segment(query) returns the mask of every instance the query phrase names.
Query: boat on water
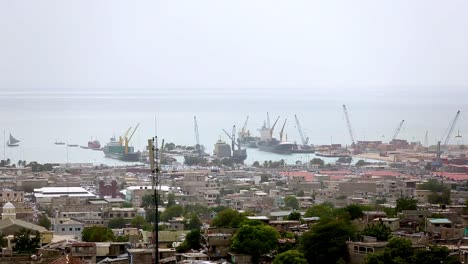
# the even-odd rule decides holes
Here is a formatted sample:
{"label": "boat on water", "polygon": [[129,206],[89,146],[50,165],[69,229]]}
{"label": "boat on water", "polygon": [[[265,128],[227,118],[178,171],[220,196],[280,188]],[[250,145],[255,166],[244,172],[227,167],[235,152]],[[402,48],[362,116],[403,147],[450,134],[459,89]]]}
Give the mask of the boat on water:
{"label": "boat on water", "polygon": [[[274,124],[270,127],[265,123],[260,129],[260,135],[261,133],[260,141],[257,142],[257,145],[260,151],[270,152],[280,154],[291,154],[294,144],[288,141],[286,136],[286,140],[283,140],[284,130],[286,123],[287,119],[285,119],[284,123],[280,132],[280,140],[273,138],[273,131],[279,119],[279,115]],[[269,121],[269,116],[268,119]]]}
{"label": "boat on water", "polygon": [[92,141],[88,141],[88,148],[91,149],[101,149],[101,145],[99,141],[97,140],[90,140]]}
{"label": "boat on water", "polygon": [[76,144],[67,144],[68,147],[77,147],[80,145]]}
{"label": "boat on water", "polygon": [[334,152],[328,153],[316,152],[315,155],[320,157],[324,157],[339,158],[346,158],[350,157],[350,155],[345,153],[332,153]]}
{"label": "boat on water", "polygon": [[10,147],[16,147],[20,145],[18,143],[21,141],[12,136],[12,135],[10,132],[9,139],[7,142],[7,146]]}
{"label": "boat on water", "polygon": [[262,141],[258,142],[258,146],[260,151],[270,152],[280,154],[291,154],[292,152],[292,148],[294,144],[290,142],[281,142],[276,139],[273,139],[269,141]]}
{"label": "boat on water", "polygon": [[65,142],[57,142],[57,141],[53,144],[58,145],[65,145]]}
{"label": "boat on water", "polygon": [[139,123],[133,131],[129,137],[128,134],[132,127],[128,129],[124,136],[120,136],[118,142],[115,137],[110,138],[110,142],[103,147],[103,151],[106,157],[123,161],[136,162],[141,160],[141,152],[134,152],[134,147],[129,146],[129,143],[139,125]]}

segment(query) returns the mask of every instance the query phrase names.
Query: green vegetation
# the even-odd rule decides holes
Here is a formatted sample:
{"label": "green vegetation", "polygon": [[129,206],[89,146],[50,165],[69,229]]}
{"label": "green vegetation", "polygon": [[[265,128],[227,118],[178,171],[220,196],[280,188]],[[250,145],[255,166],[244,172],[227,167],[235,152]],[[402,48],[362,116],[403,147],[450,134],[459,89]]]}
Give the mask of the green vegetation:
{"label": "green vegetation", "polygon": [[288,215],[287,220],[299,220],[301,219],[301,215],[300,213],[295,211],[296,212],[292,212]]}
{"label": "green vegetation", "polygon": [[203,157],[193,156],[185,156],[184,159],[184,164],[190,166],[197,165],[206,166],[208,163],[207,159]]}
{"label": "green vegetation", "polygon": [[114,241],[115,239],[114,235],[111,229],[106,227],[94,226],[92,227],[85,227],[82,232],[82,240],[88,242],[103,242]]}
{"label": "green vegetation", "polygon": [[273,264],[307,264],[307,260],[305,258],[304,254],[297,250],[288,250],[288,251],[278,254],[275,258],[273,262]]}
{"label": "green vegetation", "polygon": [[320,205],[316,205],[309,208],[308,209],[305,214],[305,217],[320,217],[320,219],[328,219],[334,217],[335,213],[334,208],[328,204],[318,204]]}
{"label": "green vegetation", "polygon": [[286,196],[284,200],[286,207],[293,209],[299,209],[299,203],[296,197],[292,196]]}
{"label": "green vegetation", "polygon": [[380,223],[370,225],[365,228],[362,232],[361,234],[367,236],[375,237],[378,241],[387,241],[391,236],[391,229],[382,223],[378,222]]}
{"label": "green vegetation", "polygon": [[182,244],[178,247],[177,247],[176,251],[179,253],[185,252],[191,249],[195,249],[196,250],[201,248],[201,236],[200,229],[193,229],[187,234],[185,239]]}
{"label": "green vegetation", "polygon": [[117,229],[124,228],[126,226],[126,222],[123,218],[119,217],[115,218],[112,218],[108,223],[108,227],[112,229]]}
{"label": "green vegetation", "polygon": [[401,198],[397,199],[397,202],[395,210],[396,212],[400,212],[404,210],[417,210],[417,205],[418,201],[416,199],[403,197],[404,198]]}
{"label": "green vegetation", "polygon": [[40,247],[40,240],[41,238],[39,232],[32,233],[30,230],[25,229],[21,229],[21,230],[15,233],[14,236],[13,243],[15,243],[14,248],[13,246],[13,251],[21,253],[33,253],[37,250],[36,249]]}
{"label": "green vegetation", "polygon": [[25,166],[27,167],[31,167],[32,171],[32,172],[36,172],[51,171],[53,170],[53,166],[57,164],[52,164],[48,163],[44,164],[40,164],[34,161],[32,162]]}
{"label": "green vegetation", "polygon": [[450,204],[451,200],[450,196],[451,188],[446,186],[441,182],[440,182],[435,179],[429,179],[428,181],[419,185],[418,188],[420,190],[427,190],[431,191],[431,193],[428,197],[428,202],[432,204]]}
{"label": "green vegetation", "polygon": [[383,250],[373,254],[368,255],[365,261],[365,264],[410,264],[414,263],[423,264],[438,264],[442,263],[449,264],[457,264],[461,263],[457,257],[449,255],[449,251],[446,247],[433,246],[429,248],[429,250],[422,249],[418,250],[414,250],[411,241],[408,239],[395,237],[390,239],[388,244]]}
{"label": "green vegetation", "polygon": [[190,218],[189,219],[185,225],[185,229],[190,230],[196,229],[200,229],[202,225],[202,223],[199,217],[195,214],[191,214]]}
{"label": "green vegetation", "polygon": [[172,206],[167,208],[161,215],[161,221],[166,221],[170,220],[175,217],[179,217],[183,216],[184,212],[184,208],[180,205],[174,205]]}
{"label": "green vegetation", "polygon": [[370,165],[373,163],[367,162],[365,161],[361,159],[362,160],[358,160],[355,165],[355,166],[360,167]]}
{"label": "green vegetation", "polygon": [[222,227],[237,228],[243,221],[247,220],[246,216],[242,214],[235,210],[228,208],[218,213],[216,217],[213,219],[212,226],[218,227]]}
{"label": "green vegetation", "polygon": [[280,238],[280,234],[272,227],[262,224],[253,225],[243,224],[237,231],[233,237],[231,246],[232,250],[238,253],[248,254],[252,255],[253,261],[257,262],[259,257],[262,255],[270,252],[276,248],[278,244],[278,239]]}
{"label": "green vegetation", "polygon": [[300,241],[302,250],[309,264],[336,263],[340,258],[344,259],[348,259],[348,253],[346,243],[349,239],[354,239],[356,232],[356,228],[348,220],[337,218],[339,219],[331,219],[321,220],[320,222],[313,226],[311,230],[303,234]]}
{"label": "green vegetation", "polygon": [[312,165],[318,165],[319,167],[323,167],[325,164],[324,160],[319,158],[315,158],[313,159],[309,162],[311,166]]}
{"label": "green vegetation", "polygon": [[136,215],[131,221],[132,228],[133,227],[140,229],[144,228],[147,224],[147,222],[143,216],[139,215]]}
{"label": "green vegetation", "polygon": [[41,214],[40,219],[39,217],[38,225],[39,225],[47,229],[48,230],[50,230],[51,226],[51,222],[49,218],[48,218],[46,214]]}
{"label": "green vegetation", "polygon": [[175,199],[175,194],[171,193],[170,192],[167,196],[167,203],[166,207],[168,208],[176,204]]}

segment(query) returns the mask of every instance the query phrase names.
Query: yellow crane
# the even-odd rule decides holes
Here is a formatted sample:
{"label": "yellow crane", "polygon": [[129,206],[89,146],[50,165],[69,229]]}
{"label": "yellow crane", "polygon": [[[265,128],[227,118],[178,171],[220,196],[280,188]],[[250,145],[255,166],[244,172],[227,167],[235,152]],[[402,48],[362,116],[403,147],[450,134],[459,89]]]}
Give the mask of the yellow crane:
{"label": "yellow crane", "polygon": [[130,136],[130,137],[127,138],[128,130],[125,137],[125,154],[128,154],[128,145],[134,134],[138,128],[140,124],[139,122],[136,127],[134,129]]}
{"label": "yellow crane", "polygon": [[132,128],[133,127],[129,127],[126,132],[123,136],[119,136],[119,144],[122,146],[124,143],[124,139],[127,138],[128,134]]}

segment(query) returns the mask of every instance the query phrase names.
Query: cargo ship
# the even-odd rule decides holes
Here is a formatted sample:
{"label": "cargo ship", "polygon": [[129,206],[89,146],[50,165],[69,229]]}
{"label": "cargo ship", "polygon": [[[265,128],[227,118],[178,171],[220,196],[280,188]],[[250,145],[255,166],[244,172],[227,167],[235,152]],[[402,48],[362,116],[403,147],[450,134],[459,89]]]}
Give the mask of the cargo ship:
{"label": "cargo ship", "polygon": [[[285,119],[283,126],[280,132],[280,140],[273,138],[273,131],[279,119],[279,115],[274,124],[270,128],[265,122],[261,129],[260,127],[261,140],[257,144],[260,151],[271,152],[279,154],[291,154],[294,145],[292,142],[288,142],[287,139],[283,141],[284,130],[287,119]],[[269,121],[269,116],[268,119]]]}
{"label": "cargo ship", "polygon": [[92,141],[88,141],[88,148],[91,149],[100,149],[101,147],[101,145],[99,141],[97,140],[90,140]]}
{"label": "cargo ship", "polygon": [[270,152],[280,154],[290,154],[292,153],[292,149],[294,144],[290,142],[281,142],[274,138],[272,140],[266,141],[262,141],[258,142],[258,146],[260,151]]}
{"label": "cargo ship", "polygon": [[133,147],[129,146],[129,143],[139,125],[139,123],[128,138],[128,134],[132,128],[130,127],[127,131],[124,136],[119,137],[118,142],[115,137],[111,138],[109,143],[104,146],[103,151],[106,157],[123,161],[133,161],[135,162],[140,161],[141,156],[141,152],[135,152]]}

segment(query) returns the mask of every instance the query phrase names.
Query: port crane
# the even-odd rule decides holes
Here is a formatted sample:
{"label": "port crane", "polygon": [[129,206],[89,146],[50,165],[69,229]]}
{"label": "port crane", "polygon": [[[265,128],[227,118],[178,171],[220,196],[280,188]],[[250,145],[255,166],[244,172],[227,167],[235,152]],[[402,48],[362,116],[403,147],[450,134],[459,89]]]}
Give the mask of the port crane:
{"label": "port crane", "polygon": [[248,114],[247,117],[242,128],[241,129],[239,133],[239,138],[246,137],[244,136],[249,136],[250,133],[246,130],[247,125],[249,118]]}
{"label": "port crane", "polygon": [[202,151],[199,138],[199,132],[198,128],[197,119],[195,115],[194,117],[194,129],[196,142],[196,146],[194,147],[196,147],[198,151],[198,155],[201,156],[202,152]]}
{"label": "port crane", "polygon": [[458,110],[453,120],[450,124],[447,130],[447,131],[443,146],[444,146],[444,149],[448,148],[448,144],[450,140],[452,134],[455,126],[459,117],[460,113],[460,110]]}
{"label": "port crane", "polygon": [[131,125],[127,130],[124,135],[119,137],[119,144],[122,145],[124,144],[125,137],[126,139],[128,135],[132,128]]}
{"label": "port crane", "polygon": [[[270,129],[270,136],[272,139],[273,135],[273,131],[280,117],[281,116],[278,116],[272,127]],[[268,119],[269,120],[269,116]],[[269,121],[267,122],[269,123]]]}
{"label": "port crane", "polygon": [[239,150],[242,148],[239,142],[236,142],[235,135],[236,130],[236,126],[234,124],[232,130],[231,136],[226,130],[223,129],[223,131],[231,141],[231,146],[233,153],[235,149],[236,144]]}
{"label": "port crane", "polygon": [[283,136],[284,130],[287,120],[286,118],[283,124],[282,128],[280,132],[280,142],[283,142]]}
{"label": "port crane", "polygon": [[309,138],[304,136],[299,120],[297,116],[298,115],[294,115],[296,123],[301,139],[303,145],[306,146],[308,145]]}
{"label": "port crane", "polygon": [[400,132],[401,128],[402,128],[405,121],[406,120],[402,120],[399,124],[396,130],[395,131],[394,136],[393,134],[392,140],[398,139],[397,138],[397,137]]}
{"label": "port crane", "polygon": [[127,137],[128,132],[126,133],[125,140],[125,154],[128,154],[128,151],[129,143],[132,138],[134,134],[138,128],[140,124],[139,122],[129,137]]}
{"label": "port crane", "polygon": [[350,136],[352,145],[356,144],[355,143],[355,142],[352,129],[351,126],[350,120],[348,114],[348,112],[346,106],[347,105],[343,105],[343,111],[345,115],[346,120],[348,129]]}

